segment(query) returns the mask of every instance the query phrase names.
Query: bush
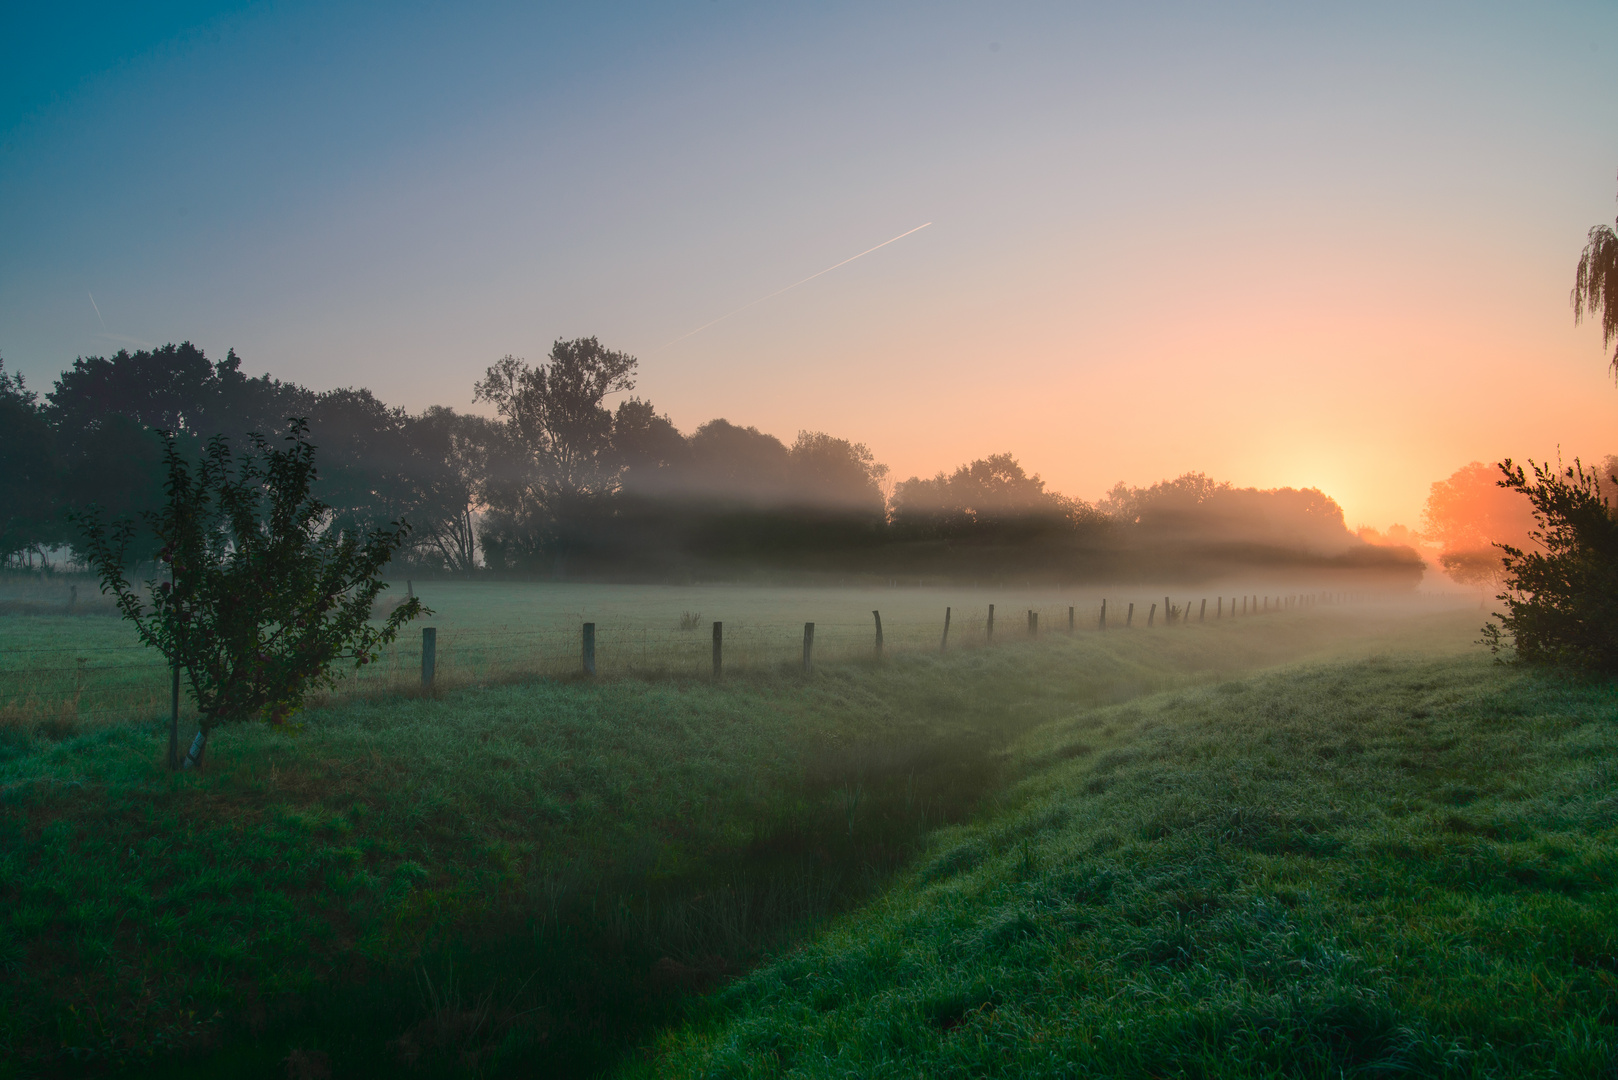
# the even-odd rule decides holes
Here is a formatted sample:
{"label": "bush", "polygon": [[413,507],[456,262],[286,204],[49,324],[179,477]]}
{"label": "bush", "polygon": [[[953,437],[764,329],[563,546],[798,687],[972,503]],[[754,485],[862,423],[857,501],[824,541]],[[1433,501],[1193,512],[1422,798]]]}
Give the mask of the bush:
{"label": "bush", "polygon": [[1484,642],[1498,655],[1506,635],[1512,639],[1518,660],[1618,673],[1618,521],[1601,491],[1601,481],[1594,471],[1586,472],[1578,461],[1558,471],[1530,461],[1533,479],[1508,459],[1500,467],[1504,476],[1499,485],[1522,493],[1530,499],[1537,527],[1531,535],[1544,551],[1530,552],[1502,543],[1505,590],[1500,596],[1508,612],[1494,616],[1500,622],[1483,627]]}

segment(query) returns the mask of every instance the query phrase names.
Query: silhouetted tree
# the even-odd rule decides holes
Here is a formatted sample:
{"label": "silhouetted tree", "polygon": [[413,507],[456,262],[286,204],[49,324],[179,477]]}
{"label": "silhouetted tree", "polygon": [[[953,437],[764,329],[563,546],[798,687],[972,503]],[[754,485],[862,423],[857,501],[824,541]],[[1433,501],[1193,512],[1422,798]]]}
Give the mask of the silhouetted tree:
{"label": "silhouetted tree", "polygon": [[941,472],[931,479],[913,477],[896,485],[890,506],[894,524],[906,532],[950,536],[1045,532],[1070,528],[1077,519],[1090,513],[1083,504],[1046,490],[1045,483],[1038,475],[1029,476],[1011,454],[1003,452],[960,466],[949,476]]}
{"label": "silhouetted tree", "polygon": [[55,517],[59,467],[55,447],[55,434],[33,392],[26,389],[22,375],[6,373],[0,358],[0,563],[29,552],[41,554],[61,539],[61,529]]}
{"label": "silhouetted tree", "polygon": [[794,444],[788,451],[790,470],[790,493],[793,501],[806,505],[862,512],[880,518],[884,514],[885,500],[881,485],[889,467],[876,461],[872,452],[864,443],[855,443],[820,432],[800,431]]}
{"label": "silhouetted tree", "polygon": [[[1577,266],[1575,283],[1570,298],[1575,314],[1575,326],[1587,315],[1601,319],[1604,348],[1618,338],[1618,235],[1608,225],[1596,225],[1589,230],[1586,244]],[[1618,380],[1618,346],[1609,365]]]}
{"label": "silhouetted tree", "polygon": [[1504,574],[1500,544],[1528,544],[1534,525],[1533,505],[1519,490],[1507,488],[1498,483],[1498,469],[1474,461],[1453,473],[1448,479],[1432,483],[1423,514],[1423,530],[1426,540],[1440,549],[1439,561],[1449,576],[1459,584],[1482,590],[1498,588]]}
{"label": "silhouetted tree", "polygon": [[1559,471],[1530,462],[1533,480],[1508,459],[1499,466],[1503,476],[1500,486],[1520,493],[1530,503],[1537,526],[1530,535],[1543,551],[1529,551],[1503,543],[1505,592],[1500,596],[1508,611],[1483,628],[1483,642],[1499,654],[1508,635],[1520,660],[1534,663],[1552,663],[1618,674],[1618,521],[1593,472],[1586,472],[1579,462]]}
{"label": "silhouetted tree", "polygon": [[503,435],[498,424],[483,417],[456,414],[453,410],[436,405],[407,421],[406,439],[411,449],[412,463],[408,476],[411,492],[412,556],[456,573],[471,573],[476,567],[478,554],[475,507],[480,499],[481,486],[489,473],[491,458]]}
{"label": "silhouetted tree", "polygon": [[521,565],[547,550],[560,559],[567,548],[564,523],[594,514],[593,503],[616,490],[620,468],[612,452],[612,415],[602,403],[609,394],[633,389],[637,359],[625,353],[607,350],[594,337],[554,342],[546,364],[534,367],[510,354],[490,367],[474,387],[474,399],[493,403],[506,425],[503,452],[485,489],[489,508],[484,527],[484,551],[506,565]]}
{"label": "silhouetted tree", "polygon": [[612,425],[612,449],[616,460],[623,470],[621,481],[624,490],[637,493],[654,493],[666,490],[673,476],[689,464],[690,448],[686,440],[667,416],[657,414],[653,404],[635,397],[619,403]]}

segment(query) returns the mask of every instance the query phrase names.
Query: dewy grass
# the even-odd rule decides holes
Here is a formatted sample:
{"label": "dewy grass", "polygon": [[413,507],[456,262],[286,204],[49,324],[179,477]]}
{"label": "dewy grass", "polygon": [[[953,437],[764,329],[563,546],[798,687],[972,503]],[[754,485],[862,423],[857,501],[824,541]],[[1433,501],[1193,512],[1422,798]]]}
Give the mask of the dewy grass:
{"label": "dewy grass", "polygon": [[977,822],[941,832],[914,870],[875,904],[718,994],[702,1019],[666,1035],[633,1074],[665,1076],[1011,1076],[1610,1076],[1618,1055],[1618,694],[1613,686],[1506,670],[1476,656],[1438,661],[1380,659],[1295,669],[1079,714],[1028,734],[1014,749],[1023,780]]}
{"label": "dewy grass", "polygon": [[[731,978],[871,895],[941,827],[961,822],[1039,755],[1012,740],[1058,718],[1166,688],[1204,686],[1244,671],[1333,650],[1364,654],[1391,626],[1283,616],[1158,633],[1061,636],[1000,648],[825,665],[811,677],[776,668],[725,680],[535,681],[424,697],[352,702],[310,714],[300,732],[244,727],[222,730],[203,775],[164,773],[162,725],[111,725],[61,736],[17,726],[0,737],[0,1075],[71,1062],[194,1064],[201,1074],[284,1075],[289,1054],[323,1054],[342,1075],[416,1070],[572,1074],[593,1073],[679,1015],[682,1000]],[[1409,645],[1463,648],[1472,620],[1449,615],[1402,623]],[[1029,834],[1029,867],[1043,857]]]}

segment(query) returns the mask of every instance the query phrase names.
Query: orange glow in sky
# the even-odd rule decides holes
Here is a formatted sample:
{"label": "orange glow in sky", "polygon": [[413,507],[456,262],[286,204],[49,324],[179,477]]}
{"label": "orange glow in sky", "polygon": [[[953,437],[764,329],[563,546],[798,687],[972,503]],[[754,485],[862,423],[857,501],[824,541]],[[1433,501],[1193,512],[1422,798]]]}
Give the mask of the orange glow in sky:
{"label": "orange glow in sky", "polygon": [[[1366,3],[1343,7],[835,3],[759,8],[724,0],[698,5],[368,8],[294,3],[100,19],[17,31],[40,46],[7,67],[0,132],[0,356],[41,390],[76,357],[183,339],[317,389],[360,384],[403,406],[472,408],[471,383],[502,354],[542,359],[554,339],[591,335],[641,358],[639,391],[687,432],[717,416],[791,440],[803,428],[866,442],[899,480],[1008,450],[1062,493],[1093,500],[1119,480],[1139,486],[1194,470],[1243,486],[1317,486],[1339,501],[1351,526],[1417,525],[1429,485],[1469,461],[1618,453],[1618,399],[1596,329],[1574,327],[1567,297],[1586,230],[1618,213],[1618,8],[1608,3],[1487,7]],[[810,280],[804,278],[924,222],[931,226]]]}

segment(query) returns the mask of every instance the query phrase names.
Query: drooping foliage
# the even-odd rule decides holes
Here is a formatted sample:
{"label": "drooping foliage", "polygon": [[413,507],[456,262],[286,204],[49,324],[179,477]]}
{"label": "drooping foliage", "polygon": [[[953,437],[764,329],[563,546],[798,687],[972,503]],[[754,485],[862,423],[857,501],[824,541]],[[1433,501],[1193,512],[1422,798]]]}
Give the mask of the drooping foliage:
{"label": "drooping foliage", "polygon": [[1507,610],[1483,628],[1484,642],[1498,655],[1509,639],[1519,660],[1618,674],[1618,521],[1595,473],[1584,469],[1580,461],[1560,470],[1530,461],[1532,477],[1509,459],[1501,463],[1501,486],[1524,494],[1531,503],[1537,526],[1531,537],[1543,550],[1531,551],[1502,543],[1505,590],[1500,596]]}
{"label": "drooping foliage", "polygon": [[[1618,339],[1618,235],[1608,225],[1596,225],[1589,230],[1586,244],[1577,266],[1575,283],[1570,298],[1577,326],[1586,316],[1600,319],[1604,348]],[[1618,381],[1618,346],[1609,364],[1613,375]]]}

